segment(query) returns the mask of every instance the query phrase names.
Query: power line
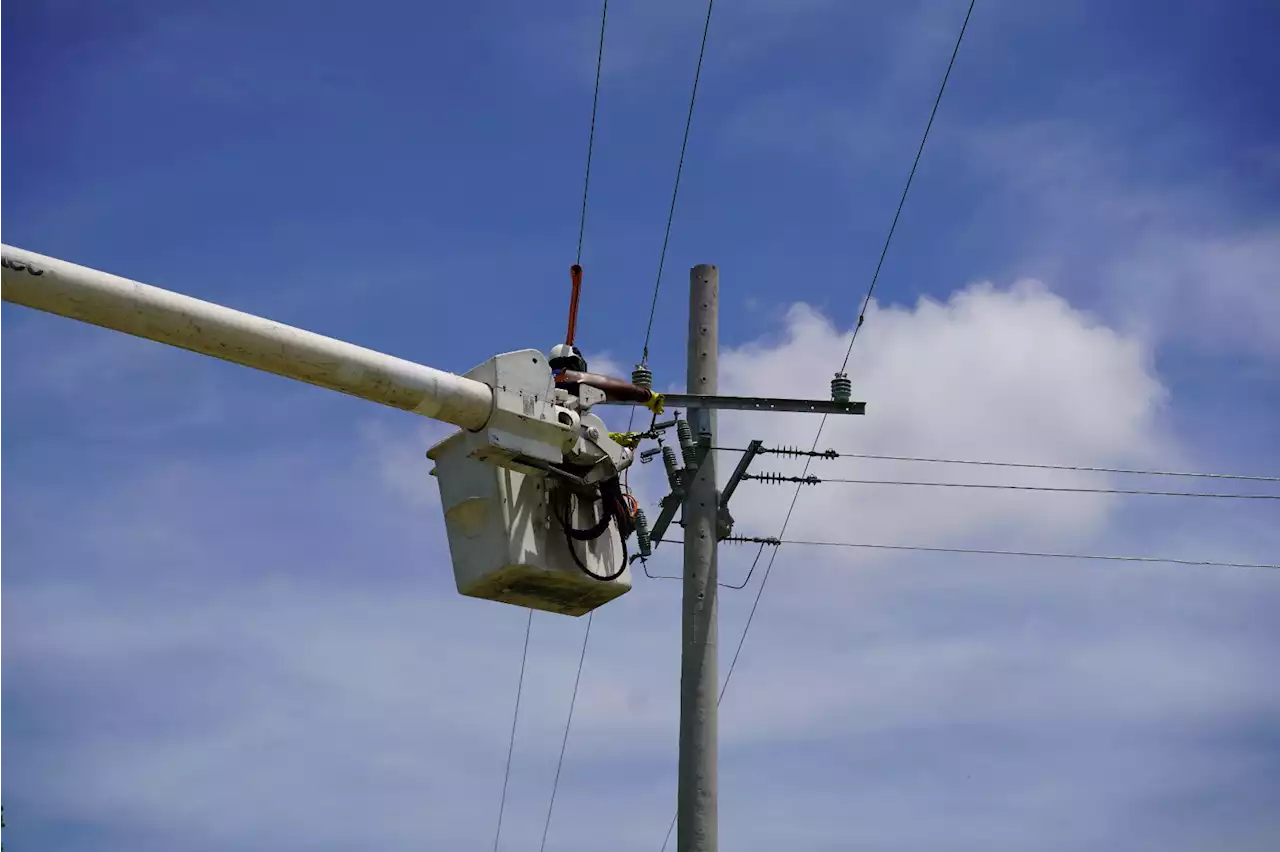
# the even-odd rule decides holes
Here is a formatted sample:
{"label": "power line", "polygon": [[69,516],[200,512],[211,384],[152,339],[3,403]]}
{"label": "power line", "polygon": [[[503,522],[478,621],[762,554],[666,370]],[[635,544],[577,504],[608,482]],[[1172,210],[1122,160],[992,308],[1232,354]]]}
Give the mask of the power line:
{"label": "power line", "polygon": [[[714,5],[714,0],[708,0],[707,8],[693,83],[670,205],[664,235],[642,350],[641,364],[648,364],[649,347],[668,246],[673,223],[681,176],[689,138],[696,99]],[[674,815],[662,848],[665,851],[676,823]],[[632,405],[628,420],[628,431],[632,428],[636,409]],[[645,573],[650,576],[646,562],[642,560]]]}
{"label": "power line", "polygon": [[[1175,477],[1203,478],[1266,482],[1280,482],[1280,476],[1250,475],[1225,473],[1153,470],[1092,466],[943,458],[838,452],[834,450],[816,451],[806,451],[795,448],[763,448],[759,453],[793,456],[810,456],[829,459],[846,458],[924,463],[966,465],[1047,470]],[[715,447],[714,449],[733,452],[745,452],[745,448],[731,447]]]}
{"label": "power line", "polygon": [[[1129,562],[1227,568],[1280,570],[1280,564],[1234,562],[1211,560],[1194,560],[1170,557],[1084,554],[925,546],[921,545],[902,545],[786,539],[762,539],[745,537],[736,540],[747,543],[760,543],[764,545],[790,545],[926,552],[952,554],[1005,556],[1053,559]],[[662,539],[666,542],[674,540]]]}
{"label": "power line", "polygon": [[971,0],[950,59],[943,77],[905,185],[894,215],[864,300],[843,361],[840,372],[844,372],[847,368],[854,342],[865,318],[865,313],[874,290],[915,175],[930,131],[935,118],[951,72],[953,68],[976,1]]}
{"label": "power line", "polygon": [[642,358],[642,363],[648,363],[649,345],[667,250],[673,222],[681,176],[690,132],[700,77],[712,15],[714,0],[709,0],[694,78],[689,107],[684,130],[679,159],[661,251],[657,274],[645,336]]}
{"label": "power line", "polygon": [[[603,0],[587,154],[576,263],[581,264],[591,165],[600,86],[608,7],[608,0]],[[549,801],[540,848],[545,849],[572,722],[591,630],[594,612],[588,615],[567,718]],[[525,653],[527,657],[527,636]]]}
{"label": "power line", "polygon": [[557,791],[565,755],[578,692],[594,614],[593,611],[588,613],[584,636],[573,687],[568,716],[565,727],[558,759],[540,848],[540,852],[545,849]]}
{"label": "power line", "polygon": [[525,632],[517,689],[509,746],[502,787],[494,845],[494,852],[498,852],[502,822],[512,762],[518,717],[531,630],[533,610],[529,609]]}
{"label": "power line", "polygon": [[[845,370],[857,332],[863,323],[866,307],[871,297],[914,177],[930,130],[974,8],[976,0],[970,0],[968,8],[953,51],[943,78],[902,195],[896,210],[864,302],[840,372]],[[748,635],[778,552],[775,548],[767,564],[722,686],[717,703],[722,701]],[[797,486],[785,516],[779,538],[784,534],[792,516],[803,484]],[[811,451],[815,450],[828,416],[824,414],[818,428]],[[674,816],[661,849],[665,852],[677,820]],[[805,465],[806,475],[812,458],[808,458]],[[649,326],[651,330],[653,311],[652,306]],[[656,307],[657,289],[655,285],[654,302]],[[708,27],[710,19],[710,1],[708,7]],[[703,44],[705,48],[706,33],[704,29]],[[674,193],[672,206],[674,211]],[[692,99],[690,113],[692,115]],[[647,341],[645,351],[647,357]],[[649,335],[647,330],[646,341]]]}
{"label": "power line", "polygon": [[[858,330],[862,325],[866,306],[872,294],[910,187],[912,183],[929,133],[974,8],[976,0],[970,0],[966,14],[923,135],[874,273],[842,368],[847,367],[848,357]],[[779,550],[775,548],[765,568],[742,633],[726,675],[724,686],[726,689],[735,668],[756,613]],[[798,484],[791,500],[778,537],[782,538],[794,512],[803,484]],[[810,453],[815,452],[828,416],[823,414]],[[812,455],[806,461],[804,471],[806,475],[812,459]]]}
{"label": "power line", "polygon": [[604,0],[603,4],[592,107],[584,184],[577,249],[576,264],[581,265],[589,185],[599,93],[600,89],[602,63],[607,16],[608,0]]}
{"label": "power line", "polygon": [[[841,371],[845,370],[857,332],[863,323],[866,307],[871,297],[909,190],[914,178],[923,149],[969,22],[976,0],[970,0],[968,8],[952,54],[942,81],[910,172],[864,301]],[[780,548],[775,548],[771,554],[763,574],[741,635],[725,677],[719,697],[722,701],[741,653]],[[780,539],[784,534],[792,516],[803,484],[798,484],[791,500],[779,534]],[[810,453],[814,453],[829,415],[823,414]],[[661,850],[665,851],[676,823],[674,817]],[[806,475],[812,459],[812,455],[806,461],[804,471]]]}
{"label": "power line", "polygon": [[[643,345],[641,363],[648,364],[649,346],[668,245],[673,223],[677,197],[689,137],[696,98],[714,4],[714,0],[708,0],[707,11],[704,24],[691,94],[690,103],[683,135],[677,170],[664,235]],[[628,419],[627,431],[633,426],[636,409],[632,405]]]}
{"label": "power line", "polygon": [[742,479],[775,483],[788,482],[798,482],[803,484],[840,483],[849,484],[933,487],[1029,491],[1040,492],[1081,493],[1182,497],[1195,498],[1280,500],[1280,495],[1219,493],[1078,487],[1040,486],[1004,484],[968,483],[836,478],[820,478],[813,475],[798,477],[770,473],[760,474],[745,474]]}

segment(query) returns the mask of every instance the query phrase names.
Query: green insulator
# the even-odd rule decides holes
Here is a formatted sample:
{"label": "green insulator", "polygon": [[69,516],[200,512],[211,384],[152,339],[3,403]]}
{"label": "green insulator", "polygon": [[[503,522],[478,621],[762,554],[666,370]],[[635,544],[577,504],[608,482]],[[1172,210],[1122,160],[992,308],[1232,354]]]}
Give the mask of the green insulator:
{"label": "green insulator", "polygon": [[693,438],[691,427],[687,419],[682,419],[677,422],[677,436],[685,466],[692,469],[696,467],[697,459],[696,445]]}
{"label": "green insulator", "polygon": [[850,402],[852,395],[852,383],[845,373],[839,371],[831,381],[831,396],[833,401],[840,403],[845,403]]}
{"label": "green insulator", "polygon": [[662,452],[663,462],[668,478],[670,487],[673,491],[678,489],[680,484],[680,466],[674,451],[670,446],[662,446]]}
{"label": "green insulator", "polygon": [[642,509],[637,509],[634,519],[639,555],[646,558],[652,555],[652,549],[650,531],[645,514]]}
{"label": "green insulator", "polygon": [[632,384],[639,387],[647,389],[652,389],[653,381],[653,373],[646,364],[638,364],[632,373]]}

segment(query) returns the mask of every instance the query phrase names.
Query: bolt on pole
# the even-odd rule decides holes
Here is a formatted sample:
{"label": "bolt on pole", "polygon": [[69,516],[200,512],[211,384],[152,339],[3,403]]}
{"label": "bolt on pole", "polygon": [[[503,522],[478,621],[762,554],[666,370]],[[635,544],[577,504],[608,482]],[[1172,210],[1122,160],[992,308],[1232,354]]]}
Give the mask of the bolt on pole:
{"label": "bolt on pole", "polygon": [[[681,690],[679,744],[677,852],[715,852],[717,845],[717,502],[714,452],[708,452],[687,489],[683,504],[684,542]],[[705,264],[691,268],[687,387],[689,394],[715,395],[717,391],[718,351],[718,269]],[[704,408],[687,412],[696,437],[709,434],[714,445],[715,410]]]}

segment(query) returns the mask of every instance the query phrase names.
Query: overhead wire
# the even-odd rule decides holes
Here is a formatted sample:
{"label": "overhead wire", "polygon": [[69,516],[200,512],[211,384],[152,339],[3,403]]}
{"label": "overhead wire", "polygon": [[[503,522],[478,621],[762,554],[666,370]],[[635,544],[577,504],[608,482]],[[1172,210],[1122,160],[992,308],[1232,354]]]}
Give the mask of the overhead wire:
{"label": "overhead wire", "polygon": [[[715,0],[708,0],[707,8],[696,67],[677,168],[664,234],[642,351],[641,364],[647,364],[649,355],[649,347],[668,246],[673,223],[678,193],[691,127],[713,10]],[[631,429],[636,409],[632,407],[628,422],[628,430]],[[671,832],[670,828],[663,846],[664,852],[669,841]],[[642,561],[645,573],[649,574],[646,562]],[[674,816],[671,827],[675,826]]]}
{"label": "overhead wire", "polygon": [[[708,0],[707,9],[702,32],[689,105],[686,118],[668,215],[665,226],[663,239],[642,349],[641,364],[648,364],[649,348],[668,247],[673,224],[678,194],[688,143],[707,43],[714,5],[714,0]],[[632,406],[629,414],[627,431],[630,431],[634,423],[636,408]]]}
{"label": "overhead wire", "polygon": [[600,85],[606,23],[608,7],[608,0],[604,0],[602,12],[590,125],[579,231],[575,264],[581,265],[587,208],[588,195]]}
{"label": "overhead wire", "polygon": [[[812,453],[817,457],[830,459],[845,458],[923,463],[965,465],[1028,469],[1173,477],[1204,478],[1264,482],[1280,482],[1280,476],[1235,474],[1231,473],[1175,471],[1094,466],[944,458],[863,453],[839,452],[834,450],[818,451],[804,451],[785,448],[767,448],[758,451],[762,454],[793,455],[808,455]],[[730,452],[747,452],[744,447],[716,447],[712,449]]]}
{"label": "overhead wire", "polygon": [[[575,265],[581,265],[588,205],[590,177],[602,74],[602,67],[608,11],[608,0],[603,0],[602,7],[588,141]],[[591,629],[593,614],[589,612],[585,628],[582,647],[577,667],[570,705],[548,806],[540,848],[545,848],[558,788]],[[528,632],[525,641],[521,667],[521,683],[528,650]],[[566,544],[574,558],[578,562],[571,540]],[[509,752],[506,772],[509,777],[511,757]],[[513,748],[516,719],[513,718],[512,743]],[[503,797],[505,801],[507,783],[504,778]],[[518,695],[515,715],[518,719],[519,701]],[[497,842],[495,838],[495,852],[497,852]],[[500,811],[499,830],[501,826],[501,815]],[[626,560],[624,556],[623,565],[625,569]],[[530,609],[530,622],[533,617]]]}
{"label": "overhead wire", "polygon": [[[586,172],[582,182],[582,212],[577,229],[577,264],[582,265],[582,238],[586,232],[586,202],[591,183],[591,159],[595,146],[595,118],[600,102],[600,71],[604,66],[604,32],[609,20],[609,0],[604,0],[600,10],[600,37],[595,53],[595,86],[591,98],[591,127],[586,138]],[[539,849],[547,849],[547,837],[552,827],[552,815],[556,808],[556,795],[564,766],[564,754],[568,747],[568,735],[573,724],[573,709],[577,704],[577,689],[582,681],[582,665],[586,659],[586,648],[591,639],[591,621],[596,613],[587,613],[586,618],[586,627],[582,633],[582,650],[577,659],[577,671],[573,677],[573,692],[568,703],[568,715],[564,723],[564,733],[556,765],[556,778],[552,783],[552,790],[547,806],[547,819],[543,824],[543,838]],[[576,563],[577,557],[571,541],[566,543]],[[623,554],[626,553],[626,542],[622,541]],[[626,569],[626,556],[624,555],[622,565]]]}
{"label": "overhead wire", "polygon": [[976,0],[970,0],[968,8],[950,59],[940,85],[907,179],[892,220],[848,346],[841,368],[842,373],[846,370],[857,335],[865,320],[865,313],[873,294],[890,245],[921,159],[928,137],[937,113],[971,16]]}
{"label": "overhead wire", "polygon": [[[878,280],[880,272],[908,194],[913,181],[926,143],[977,0],[970,0],[962,25],[932,108],[921,140],[873,275],[842,365],[841,372],[846,369],[854,341],[864,321],[865,311]],[[718,703],[722,701],[740,656],[780,548],[774,548],[766,565],[719,694]],[[794,512],[803,484],[798,484],[789,505],[778,538],[782,538]],[[811,452],[816,449],[828,416],[824,413],[815,436]],[[676,823],[674,817],[661,850],[665,851]],[[811,456],[804,465],[806,475],[812,460]]]}
{"label": "overhead wire", "polygon": [[569,709],[559,754],[540,846],[540,852],[545,850],[556,797],[572,722],[591,630],[594,611],[587,613],[587,620],[570,702]]}
{"label": "overhead wire", "polygon": [[1280,500],[1280,494],[1252,494],[1174,491],[1089,487],[1044,486],[992,483],[971,483],[949,482],[815,477],[784,477],[774,474],[747,474],[742,479],[770,481],[799,481],[803,484],[837,483],[848,484],[981,489],[1041,492],[1077,493],[1156,496],[1246,500]]}
{"label": "overhead wire", "polygon": [[[842,373],[847,364],[854,340],[864,321],[865,311],[878,280],[881,269],[914,178],[926,143],[975,6],[976,0],[970,0],[962,25],[932,108],[883,247],[864,300],[842,367]],[[775,548],[767,563],[741,635],[725,677],[724,687],[726,688],[735,669],[777,556],[779,549]],[[788,507],[778,538],[782,539],[793,515],[803,484],[798,484]],[[815,452],[828,416],[823,414],[810,452]],[[812,455],[805,462],[804,474],[808,473]]]}
{"label": "overhead wire", "polygon": [[512,763],[520,703],[522,694],[523,682],[527,661],[527,655],[532,624],[533,610],[529,608],[524,638],[516,695],[510,738],[502,786],[494,844],[494,852],[498,852],[505,805]]}
{"label": "overhead wire", "polygon": [[701,40],[688,111],[685,124],[678,163],[660,255],[658,268],[645,335],[642,357],[642,363],[647,363],[649,352],[649,346],[667,251],[673,223],[681,177],[689,138],[701,73],[712,15],[714,0],[709,0]]}
{"label": "overhead wire", "polygon": [[[815,540],[773,538],[766,540],[742,537],[739,541],[777,546],[788,545],[918,552],[969,555],[980,555],[1090,561],[1104,561],[1178,565],[1182,566],[1248,569],[1280,570],[1280,564],[1235,562],[1218,560],[1200,560],[1171,557],[1161,557],[1138,555],[1088,554],[949,547],[916,545],[902,545],[856,542],[839,542]],[[665,543],[681,543],[679,539],[661,539]]]}

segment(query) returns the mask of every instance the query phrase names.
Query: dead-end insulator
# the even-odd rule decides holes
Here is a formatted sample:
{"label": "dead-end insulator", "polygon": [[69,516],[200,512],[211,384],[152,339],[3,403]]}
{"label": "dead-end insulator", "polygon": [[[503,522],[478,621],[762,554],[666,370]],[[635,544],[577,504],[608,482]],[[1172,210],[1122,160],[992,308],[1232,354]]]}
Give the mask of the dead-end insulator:
{"label": "dead-end insulator", "polygon": [[845,372],[837,372],[831,382],[831,397],[833,401],[840,403],[847,403],[851,401],[852,395],[852,383]]}
{"label": "dead-end insulator", "polygon": [[651,536],[646,517],[642,509],[637,509],[634,516],[634,521],[639,555],[643,558],[649,558],[652,554]]}
{"label": "dead-end insulator", "polygon": [[642,363],[636,366],[632,373],[632,385],[646,389],[652,389],[653,381],[653,374],[650,368],[646,364]]}
{"label": "dead-end insulator", "polygon": [[829,459],[834,459],[839,457],[839,453],[833,449],[829,449],[821,451],[811,450],[806,450],[793,446],[783,446],[783,447],[763,449],[759,452],[766,454],[772,454],[791,457],[807,457]]}
{"label": "dead-end insulator", "polygon": [[744,474],[741,479],[752,480],[771,484],[796,483],[808,485],[815,485],[820,483],[821,479],[815,475],[799,476],[789,476],[775,472],[758,474]]}
{"label": "dead-end insulator", "polygon": [[779,546],[783,543],[780,538],[771,536],[767,537],[743,536],[729,536],[720,540],[725,543],[742,544],[759,544],[773,546]]}

